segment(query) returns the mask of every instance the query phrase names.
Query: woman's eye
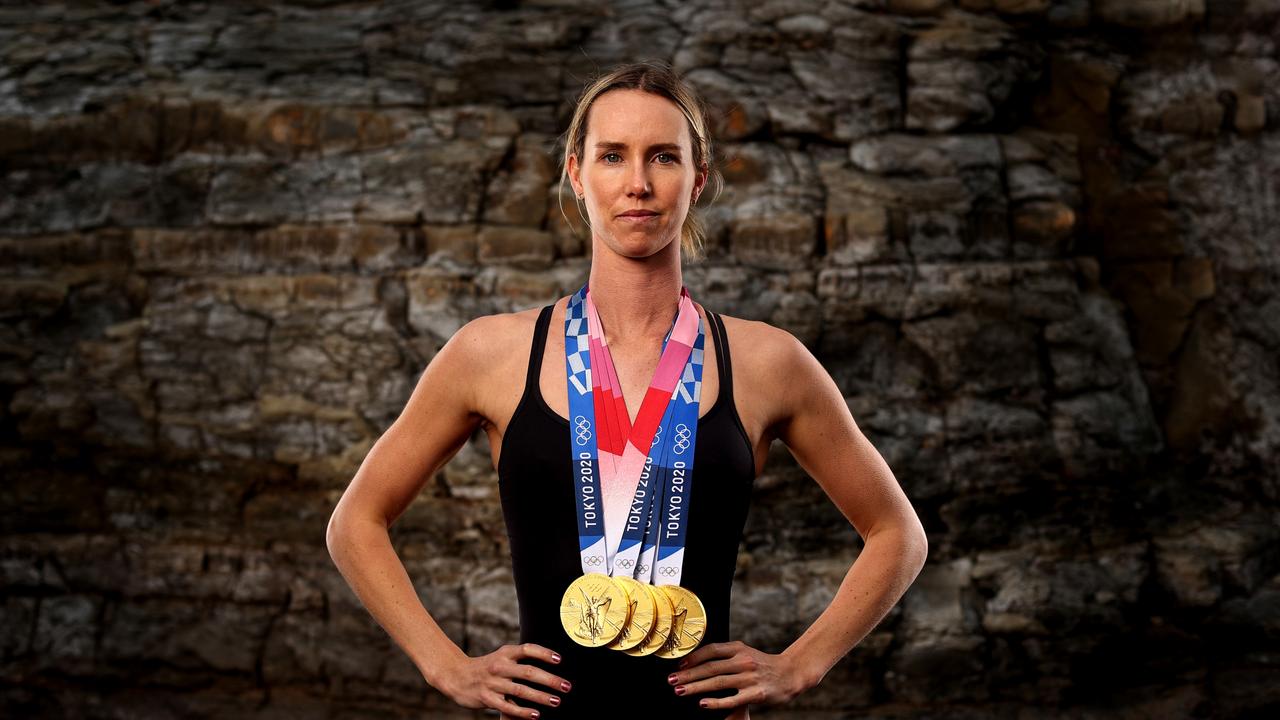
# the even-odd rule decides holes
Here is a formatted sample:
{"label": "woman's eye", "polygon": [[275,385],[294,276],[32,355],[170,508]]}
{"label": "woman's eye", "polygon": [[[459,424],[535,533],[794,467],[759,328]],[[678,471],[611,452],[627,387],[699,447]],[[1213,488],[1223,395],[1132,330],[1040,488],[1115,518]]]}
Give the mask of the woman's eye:
{"label": "woman's eye", "polygon": [[[663,164],[671,164],[678,161],[678,158],[672,153],[663,152],[655,156],[657,158],[661,158],[665,157],[671,159],[665,162],[658,160]],[[617,157],[620,162],[621,158],[621,155],[615,152],[610,152],[601,157],[607,162],[615,162],[609,159]]]}

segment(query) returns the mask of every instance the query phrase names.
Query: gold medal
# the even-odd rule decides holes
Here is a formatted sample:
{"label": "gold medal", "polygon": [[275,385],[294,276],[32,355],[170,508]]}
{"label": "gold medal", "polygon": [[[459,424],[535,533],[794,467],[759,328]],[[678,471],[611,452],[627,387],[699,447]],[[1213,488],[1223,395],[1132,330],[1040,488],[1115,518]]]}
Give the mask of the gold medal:
{"label": "gold medal", "polygon": [[619,637],[605,647],[612,649],[626,650],[642,643],[649,635],[655,623],[657,606],[652,596],[646,591],[641,583],[629,577],[616,576],[612,579],[627,591],[630,602],[630,616]]}
{"label": "gold medal", "polygon": [[671,598],[648,583],[638,583],[654,599],[656,609],[653,629],[640,644],[622,651],[630,655],[639,656],[653,654],[666,643],[670,631],[673,609]]}
{"label": "gold medal", "polygon": [[574,580],[567,588],[562,598],[560,609],[561,622],[566,632],[575,642],[588,647],[600,647],[613,641],[622,631],[629,609],[626,590],[607,575],[599,573],[588,573]]}
{"label": "gold medal", "polygon": [[658,656],[669,659],[680,657],[687,654],[699,645],[706,633],[707,621],[706,611],[701,601],[691,590],[675,585],[662,585],[655,588],[670,597],[673,607],[672,625],[667,641],[654,653]]}

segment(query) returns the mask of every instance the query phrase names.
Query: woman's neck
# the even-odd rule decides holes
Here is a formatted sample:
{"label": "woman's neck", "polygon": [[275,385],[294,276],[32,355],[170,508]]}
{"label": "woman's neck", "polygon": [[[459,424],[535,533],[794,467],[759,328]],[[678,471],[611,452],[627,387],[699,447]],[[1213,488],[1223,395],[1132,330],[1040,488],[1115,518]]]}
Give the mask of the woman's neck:
{"label": "woman's neck", "polygon": [[647,258],[627,258],[606,249],[593,255],[588,284],[608,342],[612,345],[626,347],[659,344],[670,328],[679,305],[682,280],[678,240],[673,245]]}

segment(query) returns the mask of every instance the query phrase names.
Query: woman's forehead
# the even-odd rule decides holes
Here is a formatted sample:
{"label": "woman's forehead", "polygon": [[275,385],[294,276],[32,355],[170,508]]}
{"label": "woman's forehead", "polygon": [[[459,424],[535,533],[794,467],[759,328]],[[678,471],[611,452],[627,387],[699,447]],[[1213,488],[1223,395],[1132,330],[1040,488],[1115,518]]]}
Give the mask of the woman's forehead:
{"label": "woman's forehead", "polygon": [[687,145],[689,141],[686,118],[673,101],[661,96],[637,90],[613,90],[597,97],[588,114],[587,141],[592,144],[620,144],[645,147],[665,143]]}

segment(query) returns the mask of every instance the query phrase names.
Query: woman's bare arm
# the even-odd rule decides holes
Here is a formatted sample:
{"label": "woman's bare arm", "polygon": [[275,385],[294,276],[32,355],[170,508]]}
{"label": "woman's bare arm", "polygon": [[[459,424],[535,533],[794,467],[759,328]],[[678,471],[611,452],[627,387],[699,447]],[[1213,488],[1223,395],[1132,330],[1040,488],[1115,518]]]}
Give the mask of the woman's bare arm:
{"label": "woman's bare arm", "polygon": [[787,374],[785,411],[778,435],[804,470],[819,484],[864,540],[864,547],[843,580],[831,604],[783,654],[795,659],[807,686],[814,685],[882,620],[916,578],[927,557],[927,539],[917,516],[885,460],[856,425],[843,396],[832,378],[801,342],[780,330],[783,361],[776,365]]}
{"label": "woman's bare arm", "polygon": [[335,564],[368,611],[412,660],[428,683],[463,707],[496,709],[510,718],[536,718],[536,710],[514,704],[513,697],[549,706],[558,705],[560,698],[544,689],[566,692],[571,688],[564,679],[523,661],[533,658],[556,664],[560,658],[550,649],[531,643],[503,646],[486,655],[471,658],[444,633],[420,601],[404,567],[394,551],[388,531],[433,474],[456,454],[483,419],[477,393],[491,390],[486,373],[495,367],[496,353],[509,353],[514,316],[486,316],[469,322],[446,343],[427,366],[400,416],[374,445],[336,507],[328,525],[326,541]]}
{"label": "woman's bare arm", "polygon": [[736,687],[734,696],[700,699],[703,708],[737,708],[730,718],[745,720],[747,704],[781,704],[819,683],[829,670],[881,621],[915,578],[926,559],[927,542],[919,520],[883,458],[860,432],[836,383],[802,343],[787,332],[760,322],[739,325],[750,353],[734,353],[751,382],[751,404],[760,410],[767,431],[786,444],[798,462],[819,484],[864,539],[864,548],[846,575],[832,602],[802,635],[780,654],[764,653],[739,641],[709,644],[690,653],[670,680],[678,694],[695,694]]}
{"label": "woman's bare arm", "polygon": [[445,344],[427,366],[400,415],[372,447],[333,512],[327,527],[326,543],[336,566],[368,611],[408,655],[431,685],[440,688],[442,671],[466,654],[443,632],[420,601],[408,575],[391,544],[388,531],[433,474],[458,452],[480,422],[472,395],[485,363],[476,361],[483,356],[487,318],[478,318],[465,325]]}

